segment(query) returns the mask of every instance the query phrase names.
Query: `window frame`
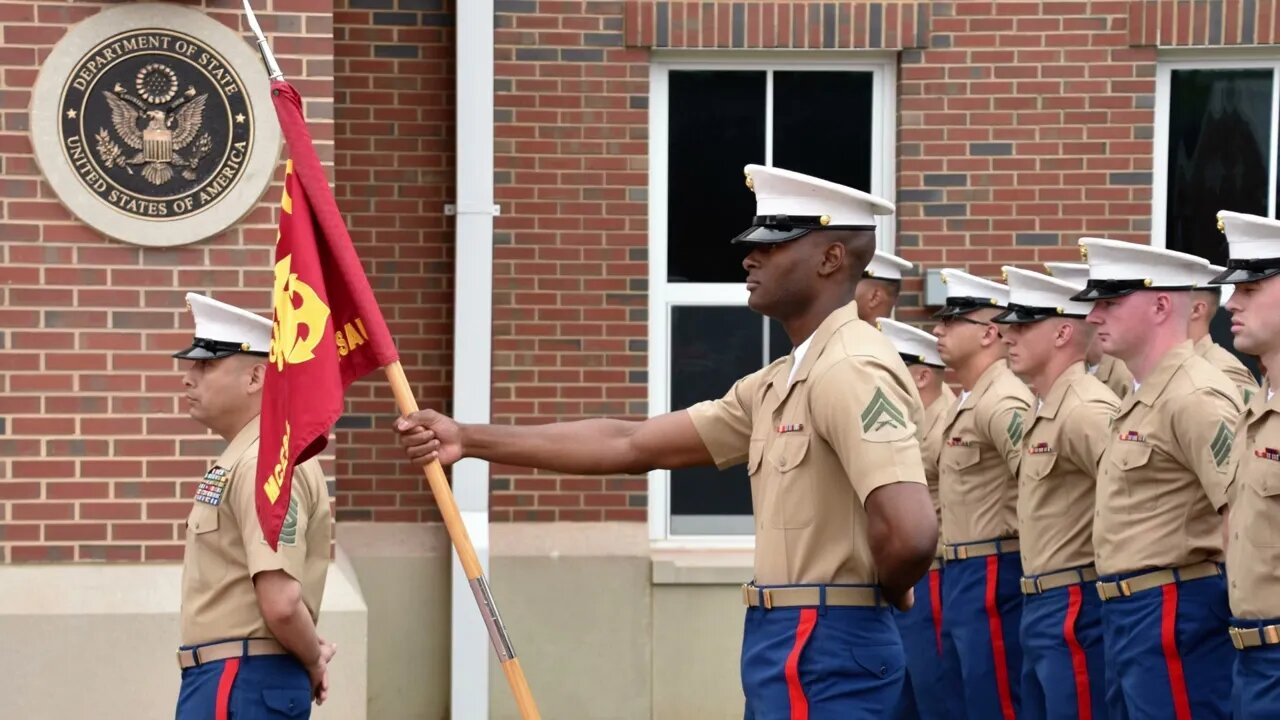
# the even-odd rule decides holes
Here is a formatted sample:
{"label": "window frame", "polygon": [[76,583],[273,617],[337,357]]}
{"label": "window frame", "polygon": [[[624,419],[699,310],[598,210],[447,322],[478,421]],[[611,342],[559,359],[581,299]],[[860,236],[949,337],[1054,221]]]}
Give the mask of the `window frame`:
{"label": "window frame", "polygon": [[[743,283],[676,283],[667,281],[667,206],[669,75],[672,70],[811,71],[872,72],[872,98],[879,110],[872,114],[871,143],[871,193],[888,199],[896,199],[897,143],[897,53],[880,51],[786,52],[666,52],[654,53],[649,70],[648,291],[648,409],[650,417],[669,412],[672,306],[746,306],[748,294]],[[656,470],[648,474],[648,519],[650,543],[657,547],[690,548],[754,548],[754,535],[672,535],[670,528],[670,471]],[[773,129],[772,111],[773,77],[771,71],[766,77],[765,128],[765,165],[772,163]],[[896,243],[896,216],[883,217],[877,235],[877,247],[891,252]]]}
{"label": "window frame", "polygon": [[1156,88],[1153,148],[1152,208],[1150,245],[1164,249],[1167,243],[1168,181],[1168,163],[1172,72],[1178,70],[1245,70],[1268,69],[1272,71],[1271,119],[1271,135],[1269,143],[1270,170],[1268,182],[1268,217],[1275,218],[1277,211],[1277,178],[1280,174],[1277,150],[1280,139],[1280,55],[1273,50],[1264,50],[1252,52],[1201,50],[1174,52],[1162,51],[1156,59]]}

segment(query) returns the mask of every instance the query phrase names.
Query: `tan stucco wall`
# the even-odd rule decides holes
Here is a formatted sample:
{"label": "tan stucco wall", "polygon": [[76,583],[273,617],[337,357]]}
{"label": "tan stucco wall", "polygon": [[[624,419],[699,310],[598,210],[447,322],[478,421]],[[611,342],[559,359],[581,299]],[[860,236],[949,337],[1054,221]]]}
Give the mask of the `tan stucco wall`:
{"label": "tan stucco wall", "polygon": [[[742,609],[738,585],[750,574],[750,553],[651,552],[643,525],[634,523],[494,524],[490,578],[492,591],[543,717],[603,720],[711,720],[742,717],[742,698],[738,677]],[[172,717],[180,678],[173,654],[178,633],[179,567],[172,565],[0,566],[0,691],[5,717],[134,719]],[[338,560],[330,570],[319,630],[341,647],[331,669],[332,698],[313,714],[319,720],[445,720],[450,718],[450,567],[452,550],[442,526],[341,523],[338,527]],[[489,698],[492,719],[518,718],[504,674],[491,655]],[[76,678],[74,692],[68,692],[67,678]]]}
{"label": "tan stucco wall", "polygon": [[[180,680],[176,657],[181,568],[175,565],[69,565],[0,567],[0,695],[4,717],[41,719],[88,718],[119,720],[173,717]],[[366,717],[366,608],[350,565],[342,558],[330,568],[318,630],[340,648],[330,668],[332,689],[329,701],[312,715],[319,720],[361,720]]]}

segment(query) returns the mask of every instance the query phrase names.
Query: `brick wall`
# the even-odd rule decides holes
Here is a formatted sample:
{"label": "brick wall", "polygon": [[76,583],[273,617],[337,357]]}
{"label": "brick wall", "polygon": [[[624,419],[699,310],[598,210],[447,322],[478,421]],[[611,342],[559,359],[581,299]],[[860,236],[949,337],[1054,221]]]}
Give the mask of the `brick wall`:
{"label": "brick wall", "polygon": [[[1146,243],[1150,230],[1156,57],[1154,47],[1130,47],[1130,2],[934,2],[928,47],[902,53],[899,83],[899,240],[904,256],[923,265],[967,267],[973,273],[998,278],[1001,265],[1080,259],[1074,242],[1085,234]],[[919,279],[906,284],[909,293],[919,292]]]}
{"label": "brick wall", "polygon": [[[434,0],[336,0],[334,11],[336,138],[336,196],[401,354],[401,360],[421,406],[449,409],[453,355],[453,222],[444,216],[444,204],[454,200],[454,42],[452,3]],[[431,521],[440,518],[422,473],[407,463],[391,432],[396,407],[382,373],[376,373],[348,390],[347,413],[337,426],[338,519],[349,521]]]}
{"label": "brick wall", "polygon": [[[232,231],[186,247],[144,249],[106,238],[80,224],[61,204],[38,171],[30,144],[27,109],[38,68],[68,26],[112,4],[107,2],[23,2],[0,2],[0,292],[0,544],[5,562],[174,560],[181,557],[182,528],[195,485],[223,444],[186,416],[178,401],[182,378],[169,353],[189,342],[191,326],[182,295],[192,289],[263,312],[267,309],[282,167],[262,203]],[[306,108],[322,159],[332,158],[331,16],[327,8],[309,0],[271,0],[271,10],[258,13],[283,68],[308,100]],[[194,6],[243,33],[239,0],[207,0]],[[271,109],[258,122],[275,122]]]}

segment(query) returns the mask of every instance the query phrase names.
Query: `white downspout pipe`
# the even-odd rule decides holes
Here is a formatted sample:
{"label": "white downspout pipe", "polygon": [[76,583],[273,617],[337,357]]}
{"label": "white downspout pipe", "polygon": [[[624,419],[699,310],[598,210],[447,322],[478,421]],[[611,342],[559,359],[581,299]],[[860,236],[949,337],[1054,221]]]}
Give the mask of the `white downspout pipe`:
{"label": "white downspout pipe", "polygon": [[[453,415],[462,423],[486,423],[490,422],[491,380],[494,191],[493,186],[494,0],[466,0],[456,3],[456,239]],[[452,564],[451,713],[454,720],[475,720],[489,718],[489,663],[493,650],[473,594],[455,554]],[[461,514],[485,573],[489,577],[489,464],[469,458],[453,466],[453,488]]]}

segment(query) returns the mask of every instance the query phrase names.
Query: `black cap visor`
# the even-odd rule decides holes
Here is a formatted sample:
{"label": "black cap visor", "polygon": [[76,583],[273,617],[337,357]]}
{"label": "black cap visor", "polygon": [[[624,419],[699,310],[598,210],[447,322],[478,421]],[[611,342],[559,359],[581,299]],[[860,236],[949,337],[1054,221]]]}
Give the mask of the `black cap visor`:
{"label": "black cap visor", "polygon": [[1010,303],[1009,307],[999,315],[993,318],[992,322],[1002,324],[1029,324],[1052,318],[1067,318],[1082,319],[1082,315],[1064,313],[1061,308],[1053,307],[1036,307]]}
{"label": "black cap visor", "polygon": [[1253,282],[1280,275],[1280,258],[1267,258],[1263,259],[1229,260],[1227,270],[1215,277],[1210,282],[1214,284],[1235,284]]}
{"label": "black cap visor", "polygon": [[217,359],[240,353],[264,357],[268,356],[266,352],[244,350],[244,344],[227,341],[221,341],[195,337],[190,347],[172,354],[172,358],[187,360],[208,360]]}
{"label": "black cap visor", "polygon": [[982,309],[997,309],[1001,307],[991,298],[967,297],[948,297],[944,306],[933,314],[933,319],[939,319],[963,315]]}
{"label": "black cap visor", "polygon": [[[734,244],[754,244],[759,245],[776,244],[796,239],[813,230],[840,229],[849,230],[875,230],[875,225],[830,225],[828,216],[756,215],[753,220],[753,225],[730,241]],[[827,223],[822,221],[827,217]]]}
{"label": "black cap visor", "polygon": [[1084,289],[1071,297],[1071,301],[1082,301],[1086,302],[1102,300],[1108,300],[1123,297],[1142,290],[1176,290],[1189,291],[1195,288],[1189,285],[1181,286],[1158,286],[1150,285],[1148,279],[1102,280],[1090,279]]}
{"label": "black cap visor", "polygon": [[933,368],[945,368],[945,365],[936,364],[928,362],[925,360],[924,356],[904,353],[898,353],[906,365],[924,365]]}

